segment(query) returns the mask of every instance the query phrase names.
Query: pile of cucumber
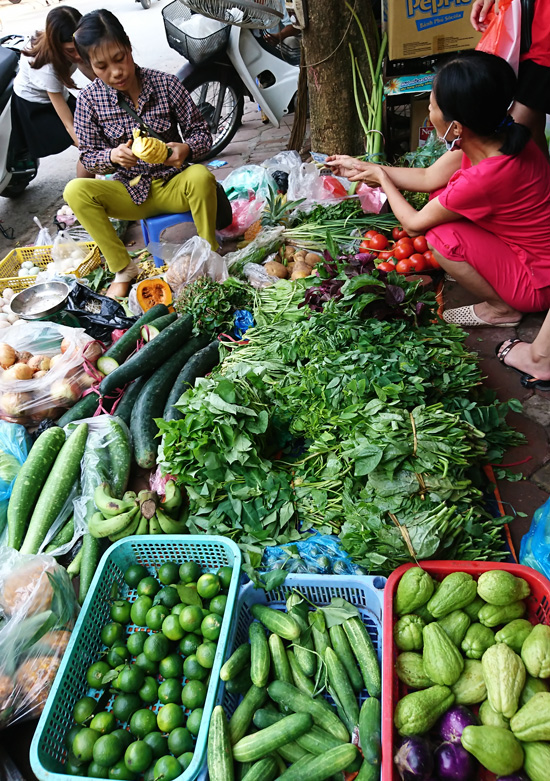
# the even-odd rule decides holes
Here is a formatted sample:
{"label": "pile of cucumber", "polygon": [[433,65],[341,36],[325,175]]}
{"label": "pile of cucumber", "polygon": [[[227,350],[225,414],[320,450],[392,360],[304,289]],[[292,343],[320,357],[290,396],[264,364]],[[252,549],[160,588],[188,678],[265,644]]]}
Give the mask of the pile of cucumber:
{"label": "pile of cucumber", "polygon": [[[250,611],[254,620],[249,626],[249,642],[239,645],[222,667],[220,676],[229,694],[242,693],[243,697],[231,716],[221,704],[214,708],[209,731],[207,758],[210,781],[268,781],[279,778],[285,781],[318,781],[342,777],[342,771],[357,773],[357,781],[378,781],[380,777],[381,679],[378,659],[368,632],[359,617],[351,617],[327,629],[321,611],[311,610],[301,595],[294,593],[288,597],[285,612],[260,604],[251,605]],[[359,732],[361,751],[352,739]],[[331,696],[335,709],[323,695],[324,691]],[[365,687],[369,695],[360,706]]]}

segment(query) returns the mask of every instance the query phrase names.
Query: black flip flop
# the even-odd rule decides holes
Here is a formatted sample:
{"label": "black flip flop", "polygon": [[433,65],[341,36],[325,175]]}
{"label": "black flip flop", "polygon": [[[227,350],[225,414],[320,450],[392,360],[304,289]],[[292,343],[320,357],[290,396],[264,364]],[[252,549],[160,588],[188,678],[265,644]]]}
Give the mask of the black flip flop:
{"label": "black flip flop", "polygon": [[[508,354],[514,345],[521,342],[521,339],[516,338],[509,340],[504,340],[495,347],[495,352],[496,356],[501,363],[508,368],[513,370],[521,376],[520,384],[526,388],[539,390],[545,392],[550,392],[550,380],[541,380],[531,375],[505,363],[505,358]],[[506,341],[511,342],[503,350],[502,347]]]}

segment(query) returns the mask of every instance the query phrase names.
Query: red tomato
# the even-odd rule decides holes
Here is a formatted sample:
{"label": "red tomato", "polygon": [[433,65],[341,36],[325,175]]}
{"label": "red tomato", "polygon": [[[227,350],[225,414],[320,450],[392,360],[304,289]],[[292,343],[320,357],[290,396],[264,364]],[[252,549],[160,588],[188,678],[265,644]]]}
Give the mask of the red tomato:
{"label": "red tomato", "polygon": [[414,267],[411,263],[409,258],[399,260],[395,267],[396,271],[401,274],[408,274],[414,271]]}
{"label": "red tomato", "polygon": [[379,263],[376,268],[381,271],[388,273],[396,270],[396,268],[392,262],[388,261],[384,261],[380,263]]}
{"label": "red tomato", "polygon": [[413,245],[415,250],[419,253],[423,253],[428,251],[428,247],[426,239],[424,236],[418,236],[413,239]]}
{"label": "red tomato", "polygon": [[384,250],[388,245],[388,240],[383,234],[377,234],[370,239],[370,245],[371,249],[376,250]]}
{"label": "red tomato", "polygon": [[429,251],[422,253],[425,259],[431,268],[437,269],[441,268],[440,265],[431,250],[427,250]]}
{"label": "red tomato", "polygon": [[368,230],[364,235],[364,239],[370,239],[375,236],[377,235],[377,231],[373,230]]}
{"label": "red tomato", "polygon": [[413,241],[414,240],[409,237],[404,237],[397,240],[396,245],[407,244],[413,247]]}
{"label": "red tomato", "polygon": [[421,272],[430,267],[426,259],[421,253],[416,253],[410,256],[409,261],[414,267],[417,272]]}
{"label": "red tomato", "polygon": [[398,261],[409,258],[414,252],[414,248],[411,245],[403,243],[404,244],[398,244],[394,247],[393,251],[393,255]]}
{"label": "red tomato", "polygon": [[408,237],[408,234],[399,226],[397,226],[392,229],[392,238],[397,241],[399,239]]}
{"label": "red tomato", "polygon": [[369,253],[370,251],[370,241],[369,239],[365,239],[360,243],[359,248],[359,252],[362,253]]}
{"label": "red tomato", "polygon": [[383,251],[378,253],[378,259],[381,260],[387,260],[392,257],[392,252],[390,251]]}

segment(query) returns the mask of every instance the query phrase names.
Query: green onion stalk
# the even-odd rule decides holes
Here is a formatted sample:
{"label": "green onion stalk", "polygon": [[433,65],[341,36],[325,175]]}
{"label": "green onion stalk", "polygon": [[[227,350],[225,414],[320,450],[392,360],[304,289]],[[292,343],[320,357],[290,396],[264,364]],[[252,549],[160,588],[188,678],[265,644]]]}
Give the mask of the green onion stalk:
{"label": "green onion stalk", "polygon": [[365,230],[370,229],[389,232],[398,222],[393,214],[370,214],[353,215],[345,219],[324,220],[319,222],[305,222],[292,228],[285,228],[283,235],[284,243],[296,244],[306,249],[321,250],[327,249],[327,239],[330,237],[334,243],[340,247],[347,245],[362,239]]}

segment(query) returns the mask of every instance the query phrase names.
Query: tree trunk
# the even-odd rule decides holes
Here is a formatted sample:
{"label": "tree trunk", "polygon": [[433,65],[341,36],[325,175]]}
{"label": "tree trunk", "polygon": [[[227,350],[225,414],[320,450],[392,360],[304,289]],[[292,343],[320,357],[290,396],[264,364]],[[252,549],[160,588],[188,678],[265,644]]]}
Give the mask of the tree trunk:
{"label": "tree trunk", "polygon": [[[303,41],[306,57],[310,114],[311,145],[313,150],[330,154],[344,154],[359,155],[365,153],[365,136],[356,109],[353,88],[351,55],[349,45],[351,44],[369,92],[371,87],[370,71],[363,41],[357,23],[343,0],[308,0],[308,25],[303,34]],[[364,29],[372,56],[375,63],[378,52],[376,25],[370,0],[357,0],[352,3]],[[362,110],[366,115],[365,104],[362,99]]]}

